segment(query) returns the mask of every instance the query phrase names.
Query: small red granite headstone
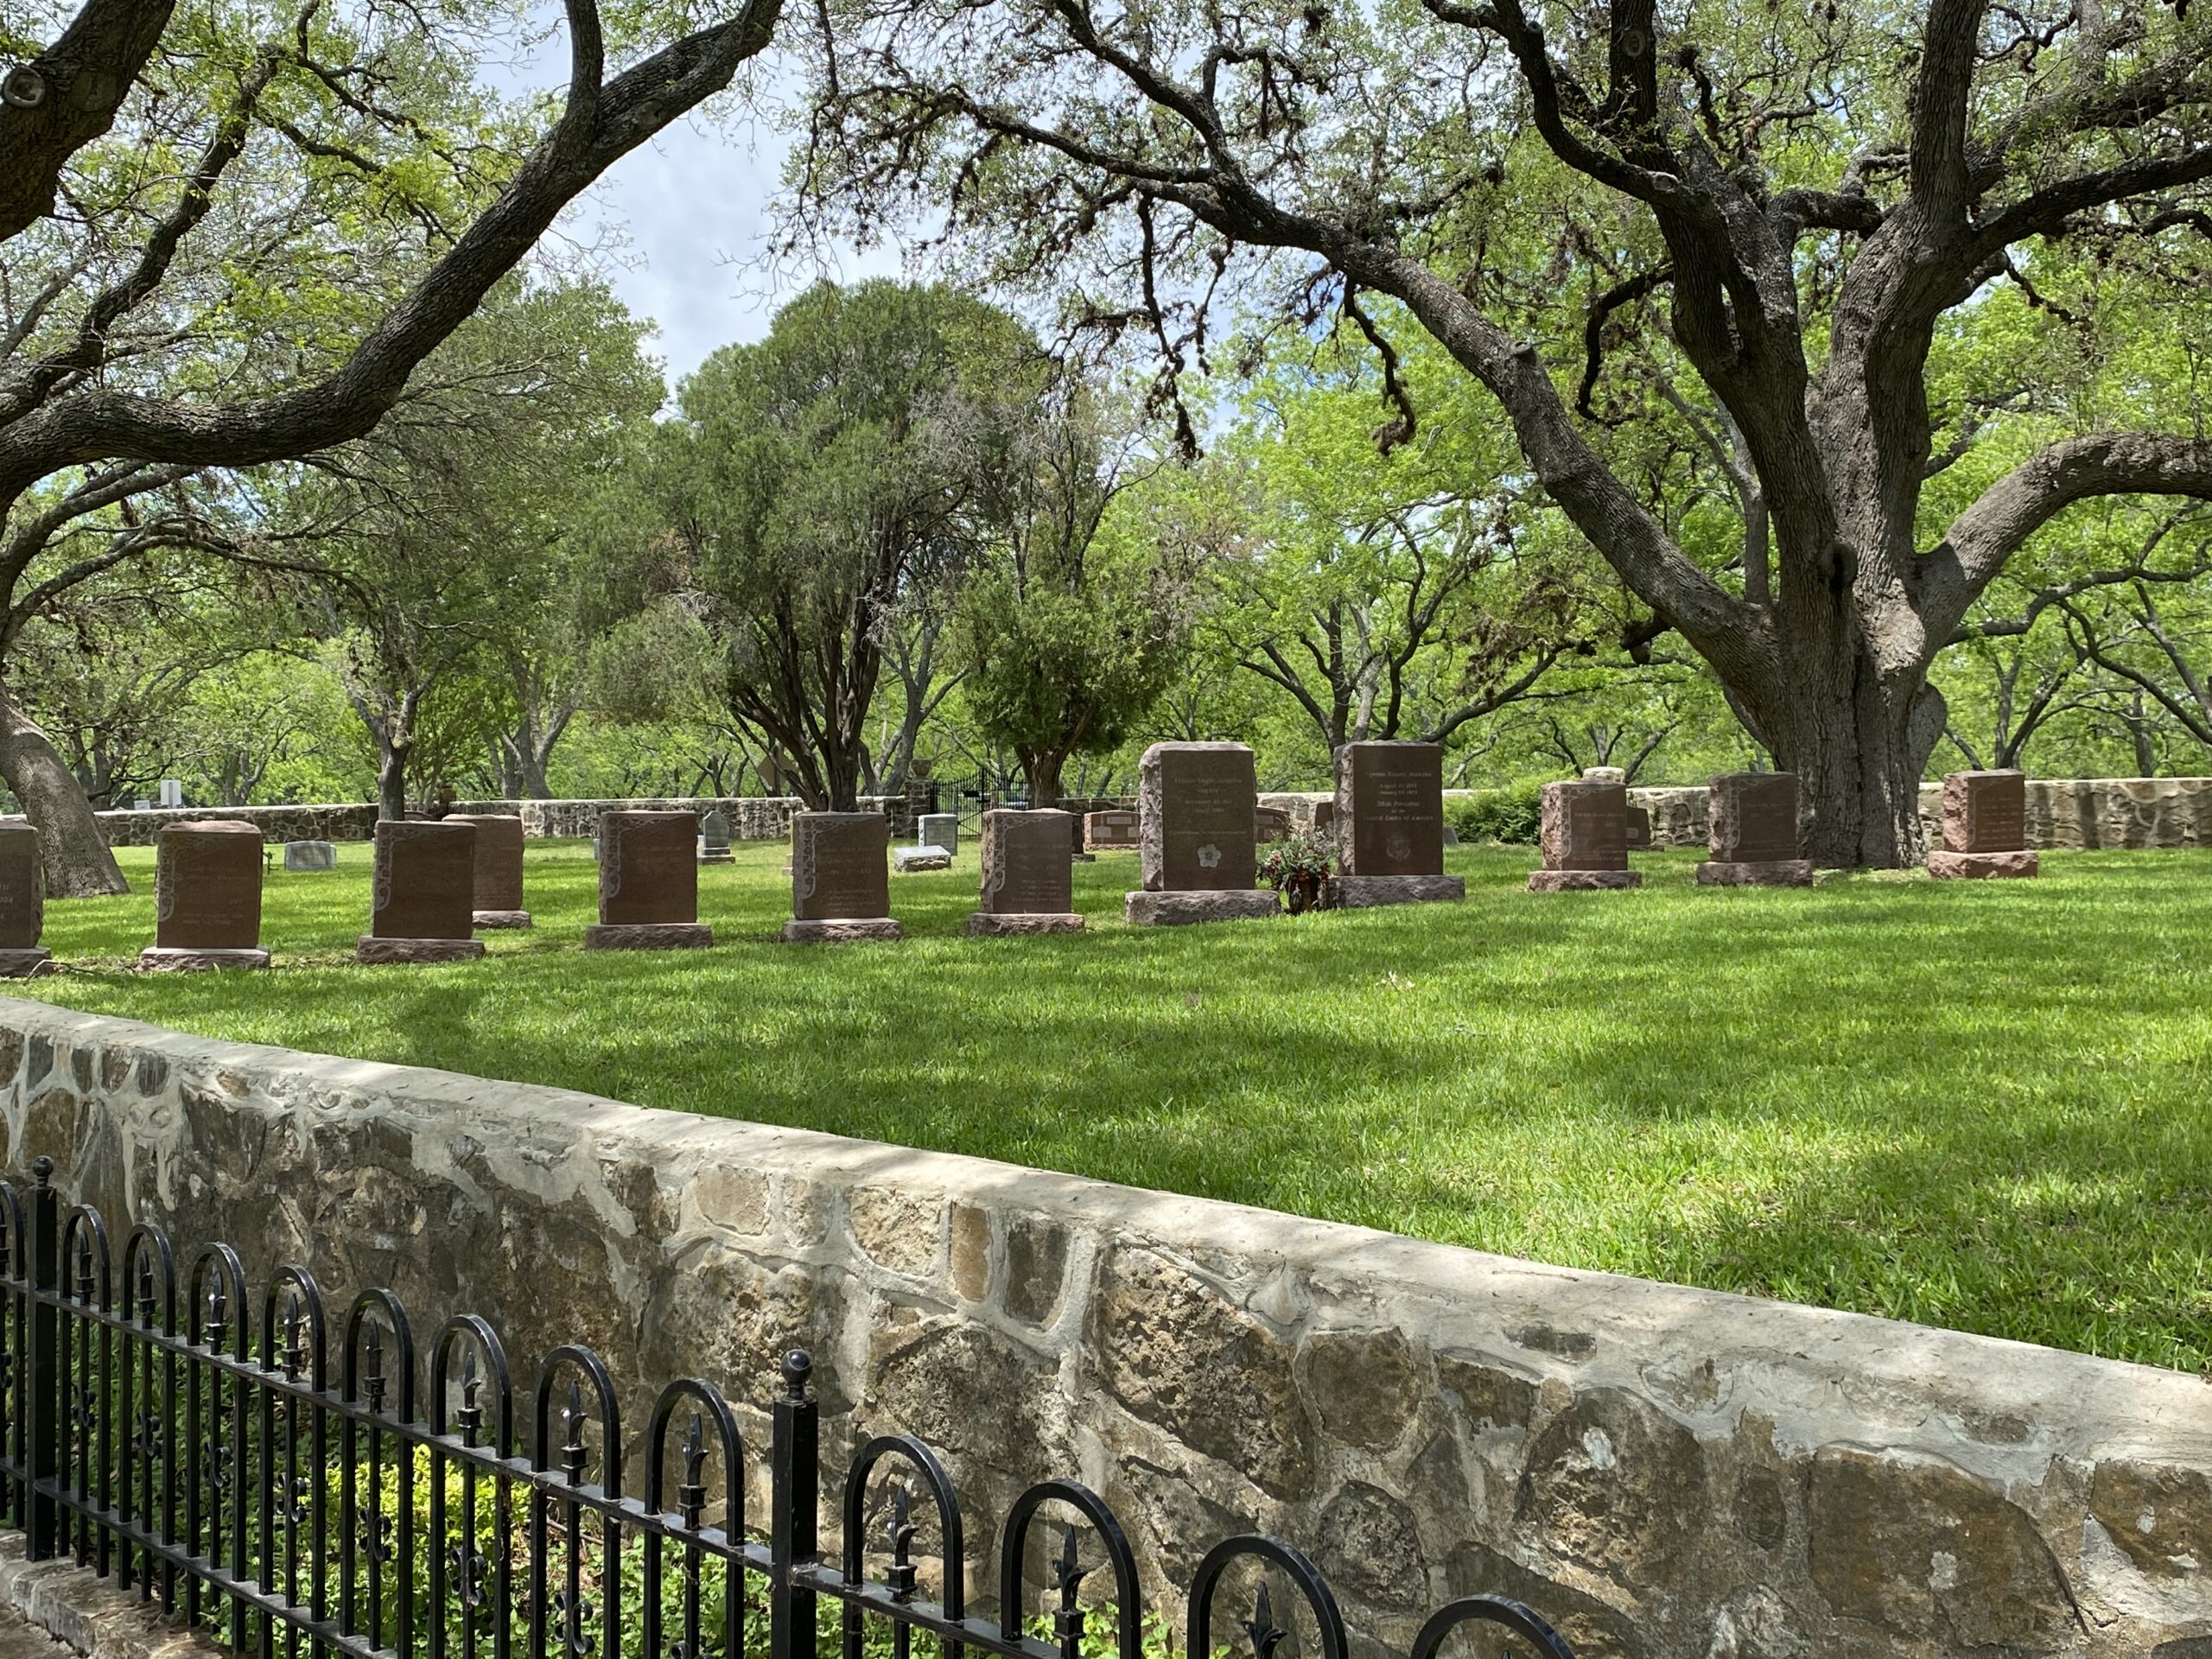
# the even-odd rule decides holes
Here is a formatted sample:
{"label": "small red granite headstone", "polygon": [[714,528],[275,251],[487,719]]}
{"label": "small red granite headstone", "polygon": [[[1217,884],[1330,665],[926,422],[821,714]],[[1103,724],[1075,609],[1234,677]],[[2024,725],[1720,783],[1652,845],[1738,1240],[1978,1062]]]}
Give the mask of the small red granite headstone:
{"label": "small red granite headstone", "polygon": [[712,944],[711,930],[697,922],[698,860],[698,821],[692,810],[624,810],[603,811],[599,821],[599,925],[586,929],[584,943],[587,950],[702,948]]}
{"label": "small red granite headstone", "polygon": [[269,955],[259,945],[264,871],[264,843],[257,826],[231,821],[183,821],[163,827],[158,837],[156,860],[156,941],[141,955],[142,965],[155,968],[266,967]]}
{"label": "small red granite headstone", "polygon": [[1072,911],[1071,861],[1069,857],[1071,814],[1052,810],[994,810],[983,813],[981,845],[982,871],[978,911],[969,918],[968,931],[972,934],[1038,933],[1081,931],[1084,918]]}
{"label": "small red granite headstone", "polygon": [[0,976],[16,977],[29,975],[50,959],[50,953],[40,945],[43,918],[44,877],[41,847],[38,832],[27,823],[0,824]]}
{"label": "small red granite headstone", "polygon": [[1697,881],[1705,886],[1810,886],[1815,876],[1811,862],[1801,856],[1797,779],[1788,772],[1738,772],[1715,777],[1708,791],[1708,861],[1697,866]]}
{"label": "small red granite headstone", "polygon": [[904,931],[889,915],[888,853],[889,822],[880,812],[800,812],[794,814],[791,820],[792,919],[785,925],[782,936],[786,942],[842,942],[902,939]]}
{"label": "small red granite headstone", "polygon": [[2038,855],[2025,848],[2025,776],[2017,769],[1955,772],[1943,779],[1942,817],[1943,847],[1928,854],[1928,869],[1936,879],[1977,879],[2033,876],[2037,874]]}
{"label": "small red granite headstone", "polygon": [[532,923],[524,900],[524,832],[521,817],[512,815],[449,815],[445,821],[473,823],[477,831],[473,900],[473,921],[475,928],[530,928]]}
{"label": "small red granite headstone", "polygon": [[1426,876],[1443,873],[1442,749],[1438,744],[1401,741],[1364,741],[1344,745],[1337,751],[1337,790],[1334,805],[1341,869],[1347,876]]}
{"label": "small red granite headstone", "polygon": [[1084,835],[1086,846],[1092,851],[1139,849],[1141,845],[1141,814],[1134,810],[1109,809],[1088,813],[1084,819]]}
{"label": "small red granite headstone", "polygon": [[484,944],[472,937],[476,826],[460,818],[440,821],[382,821],[375,828],[371,932],[357,944],[357,960],[365,963],[449,961],[482,956]]}
{"label": "small red granite headstone", "polygon": [[1634,887],[1641,885],[1642,876],[1628,868],[1626,790],[1621,783],[1586,779],[1548,783],[1541,791],[1540,845],[1543,867],[1529,876],[1529,890],[1536,892]]}

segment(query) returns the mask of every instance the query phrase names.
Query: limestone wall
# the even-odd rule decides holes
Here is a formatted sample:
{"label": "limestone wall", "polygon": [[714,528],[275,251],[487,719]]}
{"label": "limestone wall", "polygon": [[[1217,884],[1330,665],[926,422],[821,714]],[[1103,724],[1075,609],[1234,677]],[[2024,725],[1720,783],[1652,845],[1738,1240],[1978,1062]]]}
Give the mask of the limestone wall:
{"label": "limestone wall", "polygon": [[1150,1574],[1180,1580],[1219,1535],[1256,1524],[1304,1544],[1323,1562],[1366,1652],[1406,1649],[1422,1613],[1455,1593],[1504,1591],[1542,1608],[1587,1656],[1929,1656],[1990,1652],[2198,1659],[2212,1649],[2212,1385],[2197,1377],[1846,1314],[1522,1262],[1340,1225],[795,1130],[637,1109],[569,1092],[212,1041],[27,1002],[0,1000],[0,1160],[16,1172],[41,1152],[116,1221],[127,1208],[165,1221],[182,1245],[228,1237],[258,1283],[280,1258],[306,1262],[337,1304],[362,1285],[393,1284],[423,1332],[454,1310],[480,1310],[503,1329],[523,1387],[548,1345],[575,1338],[598,1346],[629,1392],[679,1373],[702,1372],[728,1389],[756,1436],[780,1350],[815,1351],[833,1459],[864,1432],[905,1427],[944,1449],[982,1559],[1012,1493],[1042,1476],[1076,1474],[1116,1504]]}
{"label": "limestone wall", "polygon": [[[2153,849],[2212,846],[2212,778],[2047,779],[2029,779],[2026,788],[2025,844],[2033,849]],[[1707,840],[1707,791],[1701,787],[1631,788],[1630,800],[1651,810],[1655,845],[1703,847]],[[1940,842],[1941,784],[1929,782],[1920,788],[1920,813],[1932,844]]]}
{"label": "limestone wall", "polygon": [[[780,840],[787,838],[791,815],[803,805],[798,798],[658,798],[543,800],[490,800],[456,802],[452,810],[457,813],[510,814],[523,817],[526,836],[588,837],[594,834],[598,817],[603,810],[627,809],[722,809],[735,840]],[[372,838],[378,812],[374,804],[321,804],[236,808],[162,808],[103,811],[95,815],[111,847],[155,845],[162,827],[180,820],[217,819],[254,823],[270,843],[294,840],[365,841]],[[862,798],[861,808],[884,810],[896,817],[904,803],[899,798]],[[6,815],[0,822],[22,822],[21,815]]]}

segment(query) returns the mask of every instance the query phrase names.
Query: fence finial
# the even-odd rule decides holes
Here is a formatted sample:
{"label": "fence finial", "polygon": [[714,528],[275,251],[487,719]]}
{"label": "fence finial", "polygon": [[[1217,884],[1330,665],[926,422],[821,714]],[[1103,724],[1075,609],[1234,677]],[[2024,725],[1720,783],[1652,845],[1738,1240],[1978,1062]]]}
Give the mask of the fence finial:
{"label": "fence finial", "polygon": [[55,1166],[53,1159],[41,1154],[32,1160],[30,1170],[37,1187],[42,1190],[49,1187]]}
{"label": "fence finial", "polygon": [[794,1349],[786,1352],[782,1360],[782,1373],[789,1397],[796,1400],[804,1398],[812,1368],[811,1356],[804,1350]]}

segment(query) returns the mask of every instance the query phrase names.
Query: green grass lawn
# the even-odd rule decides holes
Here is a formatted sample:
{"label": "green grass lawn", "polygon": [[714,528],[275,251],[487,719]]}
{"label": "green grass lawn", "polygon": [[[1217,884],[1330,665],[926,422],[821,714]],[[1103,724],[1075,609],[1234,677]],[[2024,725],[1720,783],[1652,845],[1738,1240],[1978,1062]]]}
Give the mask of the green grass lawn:
{"label": "green grass lawn", "polygon": [[1700,891],[1688,853],[1644,857],[1642,893],[1528,895],[1526,849],[1457,849],[1448,857],[1471,889],[1467,903],[1174,930],[1129,930],[1118,919],[1134,854],[1075,867],[1087,936],[970,941],[959,932],[976,892],[973,849],[948,874],[892,877],[906,944],[801,949],[772,942],[788,905],[781,844],[741,846],[735,865],[702,869],[702,912],[719,939],[710,952],[582,954],[596,878],[587,843],[531,843],[527,876],[535,933],[490,937],[487,959],[458,966],[357,969],[349,951],[368,914],[368,848],[343,845],[334,874],[270,875],[264,937],[280,964],[272,973],[138,976],[124,969],[152,930],[150,853],[123,854],[137,895],[50,906],[45,941],[68,969],[21,993],[217,1036],[575,1087],[652,1106],[789,1123],[1336,1218],[1516,1255],[1818,1303],[2194,1370],[2212,1362],[2212,853],[2047,854],[2040,881],[1944,884],[1862,876],[1808,891]]}

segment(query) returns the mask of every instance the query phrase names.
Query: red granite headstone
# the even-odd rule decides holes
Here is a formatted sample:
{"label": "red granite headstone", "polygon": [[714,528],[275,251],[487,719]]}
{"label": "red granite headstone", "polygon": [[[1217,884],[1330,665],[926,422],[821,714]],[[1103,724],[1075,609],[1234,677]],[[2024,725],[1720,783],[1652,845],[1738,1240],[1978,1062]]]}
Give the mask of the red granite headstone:
{"label": "red granite headstone", "polygon": [[1255,784],[1253,751],[1243,744],[1169,742],[1152,745],[1143,754],[1140,766],[1141,886],[1147,892],[1249,891],[1254,887],[1257,863],[1255,841]]}
{"label": "red granite headstone", "polygon": [[518,913],[524,911],[524,833],[522,819],[516,815],[451,815],[444,821],[473,823],[477,831],[472,909],[480,913]]}
{"label": "red granite headstone", "polygon": [[805,922],[883,918],[889,915],[887,856],[889,823],[880,812],[801,812],[792,817],[792,913],[795,920]]}
{"label": "red granite headstone", "polygon": [[599,917],[601,926],[626,926],[696,923],[697,919],[697,817],[690,810],[609,810],[601,814]]}
{"label": "red granite headstone", "polygon": [[1338,855],[1343,874],[1348,876],[1428,876],[1443,873],[1442,747],[1434,744],[1400,741],[1365,741],[1344,745],[1337,750],[1336,823]]}
{"label": "red granite headstone", "polygon": [[41,848],[38,832],[27,823],[0,824],[0,950],[32,950],[39,949],[43,921],[44,879]]}
{"label": "red granite headstone", "polygon": [[264,852],[261,833],[254,824],[226,821],[185,821],[164,826],[158,837],[156,861],[156,947],[167,950],[253,950],[259,947]]}
{"label": "red granite headstone", "polygon": [[456,819],[430,822],[386,820],[375,828],[371,938],[472,942],[475,830],[474,824]]}
{"label": "red granite headstone", "polygon": [[2023,771],[2009,769],[1953,772],[1943,779],[1942,819],[1944,849],[1958,853],[1998,853],[2020,851],[2024,846],[2025,778]]}
{"label": "red granite headstone", "polygon": [[1710,858],[1721,862],[1757,863],[1796,861],[1801,857],[1797,778],[1788,772],[1741,772],[1714,777],[1709,790],[1708,846]]}
{"label": "red granite headstone", "polygon": [[1135,849],[1141,846],[1141,814],[1135,810],[1111,809],[1088,813],[1084,819],[1084,841],[1090,850]]}
{"label": "red granite headstone", "polygon": [[[1058,924],[1049,931],[1074,931],[1082,919],[1072,912],[1069,814],[1056,810],[991,810],[982,814],[979,914],[986,925],[971,925],[970,931],[1018,931],[988,925],[990,918],[1016,917],[1050,918]],[[1047,931],[1041,924],[1021,931]]]}

